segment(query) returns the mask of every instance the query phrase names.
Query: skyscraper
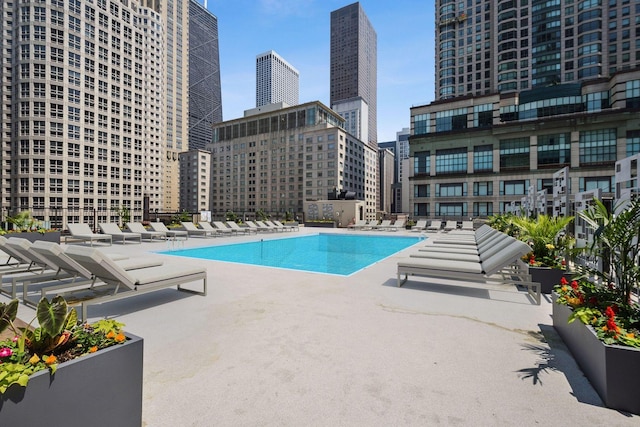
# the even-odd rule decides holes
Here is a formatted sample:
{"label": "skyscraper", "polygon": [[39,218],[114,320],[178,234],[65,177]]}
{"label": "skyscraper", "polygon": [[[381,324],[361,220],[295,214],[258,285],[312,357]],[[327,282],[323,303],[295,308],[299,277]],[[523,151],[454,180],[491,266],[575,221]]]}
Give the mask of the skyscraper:
{"label": "skyscraper", "polygon": [[165,111],[163,60],[166,50],[161,17],[158,11],[136,2],[110,2],[99,0],[92,3],[77,0],[50,2],[26,1],[0,3],[3,66],[0,70],[2,167],[1,202],[4,211],[30,210],[39,219],[50,220],[54,226],[61,227],[68,222],[118,221],[118,210],[129,208],[133,220],[141,219],[142,209],[160,209],[163,203],[163,176],[162,163],[166,156],[163,112]]}
{"label": "skyscraper", "polygon": [[330,103],[332,107],[344,101],[349,102],[358,97],[362,98],[368,107],[368,143],[375,147],[377,143],[377,36],[375,31],[359,2],[352,4],[331,12],[330,31],[331,35],[330,46]]}
{"label": "skyscraper", "polygon": [[189,59],[189,2],[185,0],[176,1],[170,0],[140,0],[141,4],[154,8],[162,17],[161,28],[161,33],[165,47],[163,69],[164,80],[161,84],[165,104],[163,121],[165,125],[163,141],[167,151],[164,158],[163,171],[164,186],[163,209],[169,211],[177,211],[179,207],[179,170],[178,153],[188,150],[189,121],[188,117],[189,107],[189,75],[188,71]]}
{"label": "skyscraper", "polygon": [[212,125],[222,121],[222,113],[218,35],[218,25],[217,18],[211,12],[194,0],[190,0],[189,15],[189,149],[204,149],[205,145],[211,142],[212,134]]}
{"label": "skyscraper", "polygon": [[637,45],[638,35],[635,28],[640,10],[630,1],[591,1],[574,3],[557,1],[535,0],[528,2],[505,1],[455,2],[448,0],[437,0],[435,5],[436,19],[436,44],[435,48],[436,80],[436,100],[466,95],[482,95],[499,92],[515,92],[553,85],[580,82],[599,77],[608,77],[617,71],[630,69],[640,64]]}
{"label": "skyscraper", "polygon": [[256,56],[256,107],[282,102],[290,106],[298,105],[299,101],[299,72],[285,60],[273,50],[271,50]]}

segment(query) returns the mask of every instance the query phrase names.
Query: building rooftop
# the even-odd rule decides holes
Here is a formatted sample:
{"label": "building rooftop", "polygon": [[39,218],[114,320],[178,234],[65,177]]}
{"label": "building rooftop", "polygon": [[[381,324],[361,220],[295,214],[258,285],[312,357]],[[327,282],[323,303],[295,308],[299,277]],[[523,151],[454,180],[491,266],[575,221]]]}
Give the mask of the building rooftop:
{"label": "building rooftop", "polygon": [[[496,287],[430,284],[425,278],[410,279],[402,288],[396,288],[396,264],[407,252],[397,254],[348,277],[344,277],[156,255],[168,246],[164,242],[105,246],[104,252],[163,258],[166,263],[207,266],[209,293],[205,298],[167,289],[89,308],[90,321],[109,316],[127,324],[125,330],[144,338],[143,424],[151,426],[194,425],[447,425],[638,425],[638,417],[605,408],[552,327],[551,302],[545,299],[540,306],[531,304],[524,294]],[[190,238],[184,246],[191,247],[283,236],[261,235],[248,237]],[[19,316],[31,320],[34,311],[21,304]],[[318,230],[301,228],[299,234],[314,233]],[[324,229],[328,232],[344,233],[348,231]]]}

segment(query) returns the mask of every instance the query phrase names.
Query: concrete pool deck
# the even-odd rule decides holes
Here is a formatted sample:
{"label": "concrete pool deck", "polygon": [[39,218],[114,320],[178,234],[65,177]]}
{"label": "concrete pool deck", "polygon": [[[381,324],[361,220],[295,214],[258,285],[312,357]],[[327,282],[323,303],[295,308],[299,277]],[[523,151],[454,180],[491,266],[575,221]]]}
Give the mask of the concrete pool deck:
{"label": "concrete pool deck", "polygon": [[[105,252],[164,258],[165,262],[206,266],[208,270],[208,295],[204,297],[167,289],[89,308],[89,321],[108,316],[127,324],[125,329],[144,338],[143,426],[285,426],[496,425],[638,425],[640,418],[605,408],[552,327],[550,300],[544,298],[540,306],[531,303],[525,293],[503,288],[429,283],[427,278],[410,279],[402,288],[396,288],[396,263],[410,248],[348,277],[344,277],[174,257],[150,253],[168,249],[165,242],[103,246]],[[210,239],[191,237],[183,247],[194,247],[256,239],[254,235]],[[301,228],[298,234],[323,232],[368,233],[360,231]],[[31,320],[34,311],[21,305],[19,317]],[[282,237],[292,233],[260,234],[258,238]],[[396,235],[405,233],[373,232]]]}

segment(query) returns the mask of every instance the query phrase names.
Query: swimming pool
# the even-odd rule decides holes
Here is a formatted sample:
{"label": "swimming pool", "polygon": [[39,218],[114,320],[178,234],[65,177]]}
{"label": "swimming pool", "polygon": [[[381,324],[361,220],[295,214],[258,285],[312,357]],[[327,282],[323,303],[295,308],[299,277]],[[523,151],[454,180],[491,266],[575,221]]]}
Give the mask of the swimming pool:
{"label": "swimming pool", "polygon": [[280,268],[347,276],[419,242],[424,238],[418,237],[388,236],[322,234],[263,240],[252,242],[159,252],[163,254]]}

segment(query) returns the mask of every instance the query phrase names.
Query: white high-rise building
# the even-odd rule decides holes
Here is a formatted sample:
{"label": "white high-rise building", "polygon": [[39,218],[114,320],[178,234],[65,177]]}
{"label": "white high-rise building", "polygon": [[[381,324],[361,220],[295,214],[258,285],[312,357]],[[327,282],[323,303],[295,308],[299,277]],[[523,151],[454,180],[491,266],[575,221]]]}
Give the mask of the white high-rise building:
{"label": "white high-rise building", "polygon": [[139,2],[78,1],[52,2],[26,0],[0,2],[1,52],[3,65],[0,69],[0,118],[2,153],[0,199],[3,212],[31,211],[37,219],[48,221],[58,229],[70,222],[118,222],[121,211],[130,210],[132,221],[142,220],[143,212],[163,208],[166,149],[164,67],[167,49],[160,11]]}
{"label": "white high-rise building", "polygon": [[299,72],[291,65],[273,50],[271,50],[256,56],[256,107],[260,107],[265,105],[282,102],[290,106],[294,106],[299,104]]}

